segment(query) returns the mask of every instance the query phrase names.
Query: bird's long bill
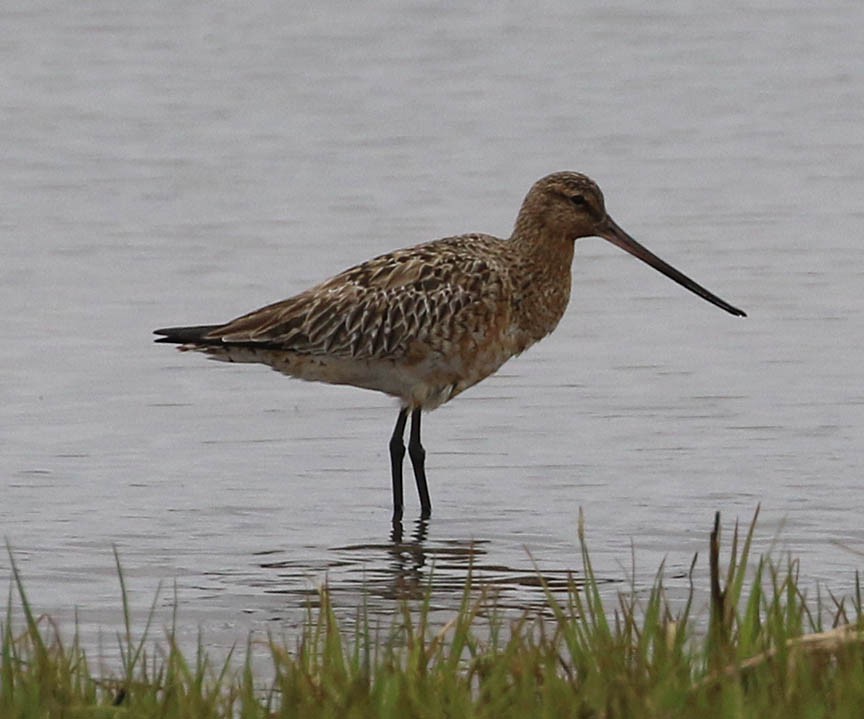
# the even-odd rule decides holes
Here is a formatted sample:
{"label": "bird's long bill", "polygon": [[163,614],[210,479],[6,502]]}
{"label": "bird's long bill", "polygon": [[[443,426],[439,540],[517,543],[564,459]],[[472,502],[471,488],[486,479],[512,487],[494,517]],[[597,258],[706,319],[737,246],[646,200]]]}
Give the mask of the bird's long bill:
{"label": "bird's long bill", "polygon": [[712,293],[654,254],[631,237],[608,216],[604,228],[598,234],[603,238],[641,260],[692,292],[715,305],[736,316],[746,317],[746,313],[723,300]]}

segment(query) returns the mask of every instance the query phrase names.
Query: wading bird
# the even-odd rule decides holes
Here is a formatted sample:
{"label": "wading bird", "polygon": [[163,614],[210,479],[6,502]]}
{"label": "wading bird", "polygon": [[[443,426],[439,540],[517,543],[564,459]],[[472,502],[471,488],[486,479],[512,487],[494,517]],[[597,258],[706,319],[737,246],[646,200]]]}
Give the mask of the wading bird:
{"label": "wading bird", "polygon": [[159,329],[157,342],[177,343],[181,350],[200,351],[222,361],[260,363],[292,377],[377,390],[397,398],[401,404],[389,445],[393,498],[393,521],[401,520],[403,509],[402,467],[405,450],[403,438],[409,413],[411,424],[408,448],[424,518],[431,514],[421,434],[421,411],[433,410],[499,369],[504,363],[553,331],[569,303],[574,242],[592,235],[608,240],[699,296],[736,316],[746,314],[713,294],[630,238],[606,212],[603,195],[595,182],[579,172],[558,172],[537,180],[525,198],[509,240],[479,233],[450,237],[385,254],[351,268],[303,292],[221,324]]}

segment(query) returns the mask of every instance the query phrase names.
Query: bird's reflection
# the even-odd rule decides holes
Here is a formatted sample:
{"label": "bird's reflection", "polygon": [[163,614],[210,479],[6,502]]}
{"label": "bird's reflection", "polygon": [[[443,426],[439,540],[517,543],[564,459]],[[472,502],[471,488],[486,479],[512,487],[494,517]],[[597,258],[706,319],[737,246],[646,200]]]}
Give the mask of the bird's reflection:
{"label": "bird's reflection", "polygon": [[468,586],[492,593],[500,602],[503,595],[519,609],[534,603],[544,607],[550,591],[566,594],[573,588],[574,576],[571,568],[544,570],[541,576],[535,564],[529,567],[499,561],[489,562],[492,539],[441,537],[440,531],[448,532],[446,523],[436,528],[428,518],[420,518],[405,524],[398,520],[382,530],[382,539],[327,548],[327,558],[321,563],[297,556],[258,563],[261,568],[273,573],[266,583],[267,592],[301,596],[305,601],[310,595],[310,575],[324,579],[331,598],[340,596],[351,602],[361,595],[368,601],[384,600],[380,608],[392,611],[392,600],[424,600],[434,596],[436,606],[458,606]]}
{"label": "bird's reflection", "polygon": [[390,569],[392,576],[392,596],[396,598],[418,598],[422,595],[424,584],[424,568],[426,564],[426,552],[424,544],[427,538],[429,530],[429,518],[421,518],[415,521],[414,528],[409,538],[405,539],[402,520],[394,520],[391,532],[391,543],[387,551],[391,558]]}
{"label": "bird's reflection", "polygon": [[[415,522],[414,528],[409,543],[414,544],[422,544],[428,535],[430,519],[426,518],[418,518]],[[391,538],[391,542],[395,545],[402,543],[404,533],[402,520],[397,520],[392,523]]]}

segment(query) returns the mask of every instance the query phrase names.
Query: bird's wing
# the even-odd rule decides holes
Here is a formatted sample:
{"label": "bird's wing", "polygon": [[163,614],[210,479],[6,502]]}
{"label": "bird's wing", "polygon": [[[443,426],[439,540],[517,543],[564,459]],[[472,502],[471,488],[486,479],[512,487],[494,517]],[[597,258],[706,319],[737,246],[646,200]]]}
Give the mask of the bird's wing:
{"label": "bird's wing", "polygon": [[403,358],[422,345],[424,350],[446,352],[448,345],[462,340],[466,334],[481,334],[500,310],[500,303],[505,291],[499,273],[494,272],[485,253],[465,251],[466,243],[487,238],[468,236],[439,241],[383,255],[347,270],[303,293],[244,315],[208,333],[205,339],[230,344],[248,344],[304,354],[360,359]]}

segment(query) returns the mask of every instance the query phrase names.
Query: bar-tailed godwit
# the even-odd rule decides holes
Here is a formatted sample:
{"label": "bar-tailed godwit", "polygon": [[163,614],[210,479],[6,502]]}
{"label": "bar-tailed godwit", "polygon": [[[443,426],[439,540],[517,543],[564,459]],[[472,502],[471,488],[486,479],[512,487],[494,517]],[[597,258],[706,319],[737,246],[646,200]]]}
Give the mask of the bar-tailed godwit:
{"label": "bar-tailed godwit", "polygon": [[558,172],[538,180],[525,197],[510,238],[506,240],[483,234],[465,234],[398,250],[369,260],[288,299],[263,307],[224,324],[158,329],[159,342],[177,343],[181,350],[197,350],[223,361],[261,363],[292,377],[377,390],[398,398],[400,407],[389,445],[395,522],[401,518],[403,510],[402,470],[405,447],[403,437],[409,413],[412,417],[408,448],[424,518],[432,513],[420,435],[422,411],[435,409],[486,377],[555,329],[568,304],[575,239],[600,236],[635,256],[699,296],[738,317],[746,314],[713,294],[630,238],[607,214],[601,189],[589,177],[575,172]]}

